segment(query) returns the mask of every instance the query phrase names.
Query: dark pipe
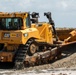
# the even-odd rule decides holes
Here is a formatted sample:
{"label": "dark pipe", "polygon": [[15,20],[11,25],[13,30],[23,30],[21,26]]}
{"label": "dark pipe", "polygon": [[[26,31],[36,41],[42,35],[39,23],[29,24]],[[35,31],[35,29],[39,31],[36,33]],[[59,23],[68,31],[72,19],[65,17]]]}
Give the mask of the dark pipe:
{"label": "dark pipe", "polygon": [[39,13],[35,12],[34,11],[31,15],[32,19],[31,18],[32,23],[38,23],[38,21]]}
{"label": "dark pipe", "polygon": [[55,25],[54,21],[53,21],[51,16],[51,12],[46,12],[48,13],[44,13],[44,17],[45,15],[48,19],[50,24],[52,25],[54,34],[55,34],[56,40],[57,42],[58,40],[58,38],[57,33],[55,29]]}

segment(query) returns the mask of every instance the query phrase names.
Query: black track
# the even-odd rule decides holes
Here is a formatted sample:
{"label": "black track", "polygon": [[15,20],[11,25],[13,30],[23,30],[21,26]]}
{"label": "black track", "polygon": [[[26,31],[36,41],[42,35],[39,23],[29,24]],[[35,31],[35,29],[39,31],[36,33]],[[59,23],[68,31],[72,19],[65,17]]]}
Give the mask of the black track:
{"label": "black track", "polygon": [[28,40],[26,44],[24,45],[20,45],[16,53],[15,57],[14,61],[15,59],[15,67],[16,69],[20,69],[24,68],[24,63],[26,55],[29,49],[30,45],[33,41],[34,40]]}

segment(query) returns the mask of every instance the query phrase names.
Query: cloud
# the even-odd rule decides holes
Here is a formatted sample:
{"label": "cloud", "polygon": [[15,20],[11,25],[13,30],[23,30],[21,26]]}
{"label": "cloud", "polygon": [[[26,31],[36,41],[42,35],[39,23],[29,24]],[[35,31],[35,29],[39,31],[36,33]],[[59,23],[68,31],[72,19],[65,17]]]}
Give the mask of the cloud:
{"label": "cloud", "polygon": [[0,10],[3,11],[18,11],[27,10],[27,9],[31,4],[31,0],[26,0],[28,1],[24,0],[0,0]]}
{"label": "cloud", "polygon": [[60,10],[64,10],[62,11],[66,10],[67,11],[72,10],[76,10],[76,1],[74,0],[58,0],[57,4],[56,2],[56,7]]}
{"label": "cloud", "polygon": [[1,11],[6,12],[14,12],[23,11],[28,12],[28,11],[32,12],[35,11],[40,13],[40,18],[41,16],[40,21],[46,20],[46,19],[43,14],[45,12],[51,11],[52,12],[52,16],[56,24],[56,26],[74,26],[72,25],[76,26],[76,21],[75,23],[76,15],[76,0],[0,0],[0,11],[3,12]]}
{"label": "cloud", "polygon": [[63,7],[61,8],[66,9],[68,7],[68,3],[67,5],[66,1],[60,1],[60,3],[59,1],[57,5],[59,8]]}

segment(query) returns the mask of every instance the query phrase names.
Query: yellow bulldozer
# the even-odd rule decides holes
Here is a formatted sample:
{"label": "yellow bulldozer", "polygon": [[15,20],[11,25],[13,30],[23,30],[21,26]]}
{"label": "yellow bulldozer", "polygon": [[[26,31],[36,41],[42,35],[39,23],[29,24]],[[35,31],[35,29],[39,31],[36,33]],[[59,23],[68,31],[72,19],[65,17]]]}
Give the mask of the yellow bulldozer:
{"label": "yellow bulldozer", "polygon": [[[65,45],[62,43],[64,42],[60,41],[57,35],[57,33],[55,29],[54,22],[51,17],[51,13],[49,12],[43,14],[48,18],[49,22],[48,23],[46,22],[38,22],[39,13],[34,12],[31,14],[28,12],[16,12],[10,13],[0,12],[0,62],[12,62],[16,65],[14,65],[16,69],[23,68],[26,64],[26,66],[32,63],[33,64],[38,64],[47,60],[50,61],[56,58],[59,58],[61,54],[62,49],[60,49],[66,45],[69,45],[65,43]],[[76,46],[76,43],[74,43],[75,44]]]}

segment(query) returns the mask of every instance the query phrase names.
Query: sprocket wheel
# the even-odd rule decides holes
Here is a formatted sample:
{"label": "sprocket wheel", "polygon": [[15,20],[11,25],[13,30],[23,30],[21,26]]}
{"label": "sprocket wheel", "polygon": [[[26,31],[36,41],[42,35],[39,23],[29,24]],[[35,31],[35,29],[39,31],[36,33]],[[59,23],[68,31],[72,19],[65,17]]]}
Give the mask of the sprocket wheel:
{"label": "sprocket wheel", "polygon": [[37,44],[34,40],[32,41],[31,42],[28,50],[28,54],[31,56],[35,53],[36,53],[38,46],[37,48]]}

